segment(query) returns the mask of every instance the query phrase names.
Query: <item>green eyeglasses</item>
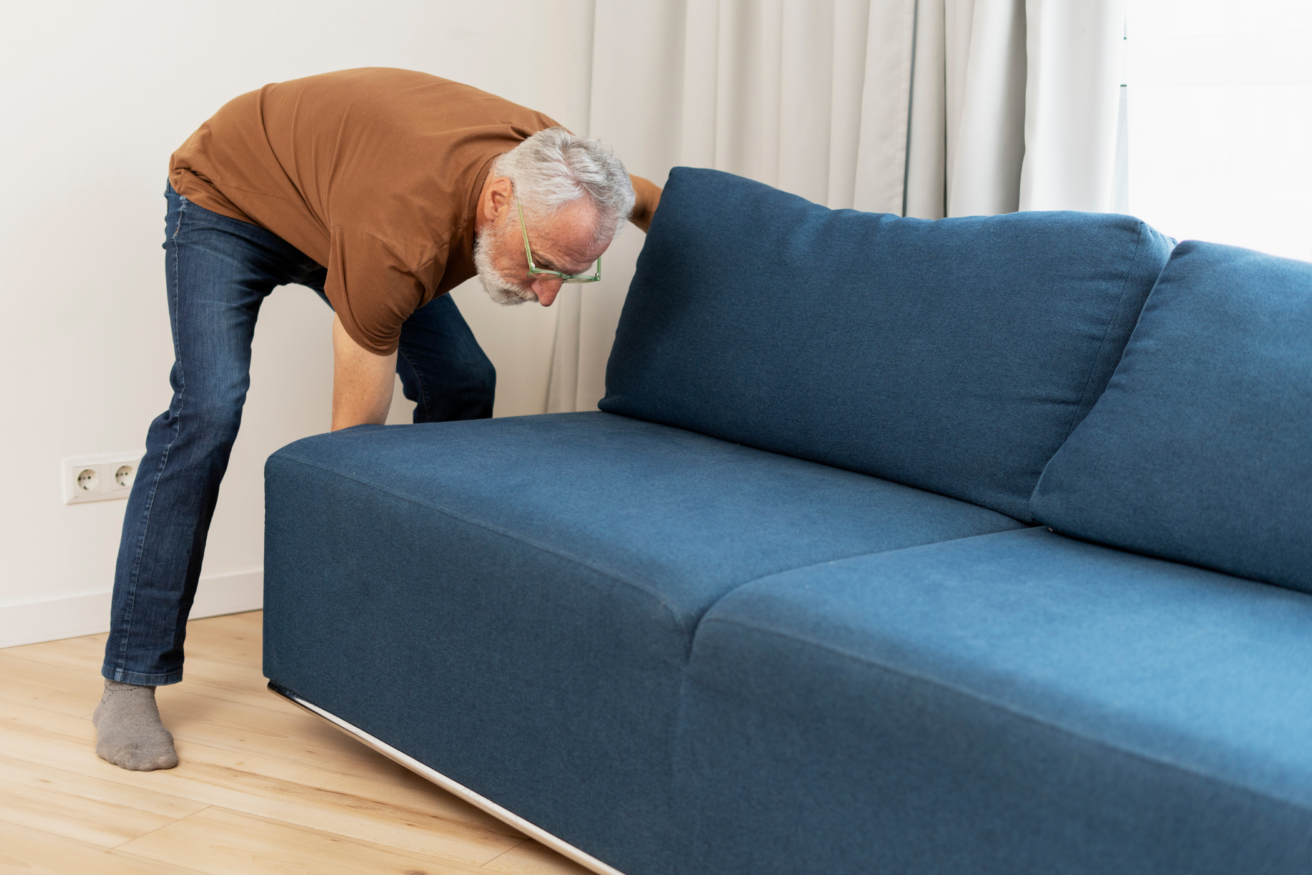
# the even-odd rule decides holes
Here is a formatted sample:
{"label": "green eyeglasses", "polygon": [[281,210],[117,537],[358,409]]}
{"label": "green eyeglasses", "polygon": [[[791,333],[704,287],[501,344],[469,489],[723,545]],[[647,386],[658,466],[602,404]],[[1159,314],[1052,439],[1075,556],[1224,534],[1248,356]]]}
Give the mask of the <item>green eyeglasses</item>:
{"label": "green eyeglasses", "polygon": [[595,275],[581,274],[570,274],[557,271],[536,268],[529,244],[523,214],[522,207],[516,197],[516,203],[528,264],[528,272],[531,277],[540,276],[546,276],[558,278],[562,283],[572,283],[576,284],[596,282],[600,280],[601,258],[597,258]]}

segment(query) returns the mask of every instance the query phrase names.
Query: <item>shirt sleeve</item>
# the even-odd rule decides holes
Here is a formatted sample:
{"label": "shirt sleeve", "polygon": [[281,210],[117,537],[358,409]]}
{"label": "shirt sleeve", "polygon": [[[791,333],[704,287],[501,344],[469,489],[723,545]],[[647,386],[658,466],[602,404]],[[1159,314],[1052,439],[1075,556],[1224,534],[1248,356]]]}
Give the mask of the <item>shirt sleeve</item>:
{"label": "shirt sleeve", "polygon": [[348,335],[362,347],[380,355],[389,355],[397,350],[402,323],[423,303],[426,293],[424,286],[411,270],[383,243],[371,234],[347,227],[334,226],[330,235],[330,249],[324,291]]}

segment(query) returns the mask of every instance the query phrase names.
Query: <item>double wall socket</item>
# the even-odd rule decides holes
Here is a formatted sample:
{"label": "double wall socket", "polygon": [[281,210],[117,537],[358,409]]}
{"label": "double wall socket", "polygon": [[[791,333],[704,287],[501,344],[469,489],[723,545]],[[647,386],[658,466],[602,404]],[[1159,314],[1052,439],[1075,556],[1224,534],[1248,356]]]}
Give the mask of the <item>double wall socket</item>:
{"label": "double wall socket", "polygon": [[67,458],[62,461],[61,474],[64,504],[70,504],[124,498],[129,495],[144,453],[119,453],[87,457]]}

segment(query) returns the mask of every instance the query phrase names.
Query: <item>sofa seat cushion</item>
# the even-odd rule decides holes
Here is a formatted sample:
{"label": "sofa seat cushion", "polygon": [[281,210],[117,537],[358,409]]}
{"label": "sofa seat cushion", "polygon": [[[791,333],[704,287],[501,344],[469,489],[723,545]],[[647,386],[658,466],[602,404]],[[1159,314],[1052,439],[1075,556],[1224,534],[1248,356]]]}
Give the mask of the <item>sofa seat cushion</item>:
{"label": "sofa seat cushion", "polygon": [[1152,292],[1106,392],[1046,468],[1032,500],[1035,516],[1054,529],[1082,538],[1312,593],[1312,264],[1221,245],[1185,241],[1175,251]]}
{"label": "sofa seat cushion", "polygon": [[714,170],[674,168],[644,244],[616,333],[600,409],[661,423],[950,495],[1028,520],[1029,498],[1045,465],[1104,389],[1145,300],[1169,254],[1171,241],[1131,217],[1069,212],[1032,212],[934,221],[826,208],[757,182]]}
{"label": "sofa seat cushion", "polygon": [[653,424],[600,412],[410,426],[362,427],[296,442],[273,455],[267,464],[265,670],[269,678],[622,870],[645,871],[671,848],[669,794],[671,751],[682,675],[698,620],[721,595],[751,580],[801,565],[1020,527],[1001,514],[930,493]]}
{"label": "sofa seat cushion", "polygon": [[788,572],[734,590],[704,616],[694,647],[677,770],[679,800],[708,871],[788,872],[804,847],[815,871],[1026,873],[1288,873],[1312,871],[1312,598],[1303,594],[1068,539],[1042,528],[884,553]]}

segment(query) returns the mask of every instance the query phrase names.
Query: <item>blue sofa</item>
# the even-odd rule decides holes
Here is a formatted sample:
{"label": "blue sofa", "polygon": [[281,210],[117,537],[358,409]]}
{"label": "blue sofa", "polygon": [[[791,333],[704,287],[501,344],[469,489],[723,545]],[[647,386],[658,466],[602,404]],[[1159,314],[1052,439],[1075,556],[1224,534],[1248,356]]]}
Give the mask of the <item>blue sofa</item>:
{"label": "blue sofa", "polygon": [[1129,217],[1049,212],[929,221],[829,209],[728,174],[679,167],[671,175],[623,310],[599,412],[348,430],[294,442],[267,461],[265,670],[273,688],[600,870],[629,873],[1312,873],[1312,266],[1224,246],[1174,242]]}

